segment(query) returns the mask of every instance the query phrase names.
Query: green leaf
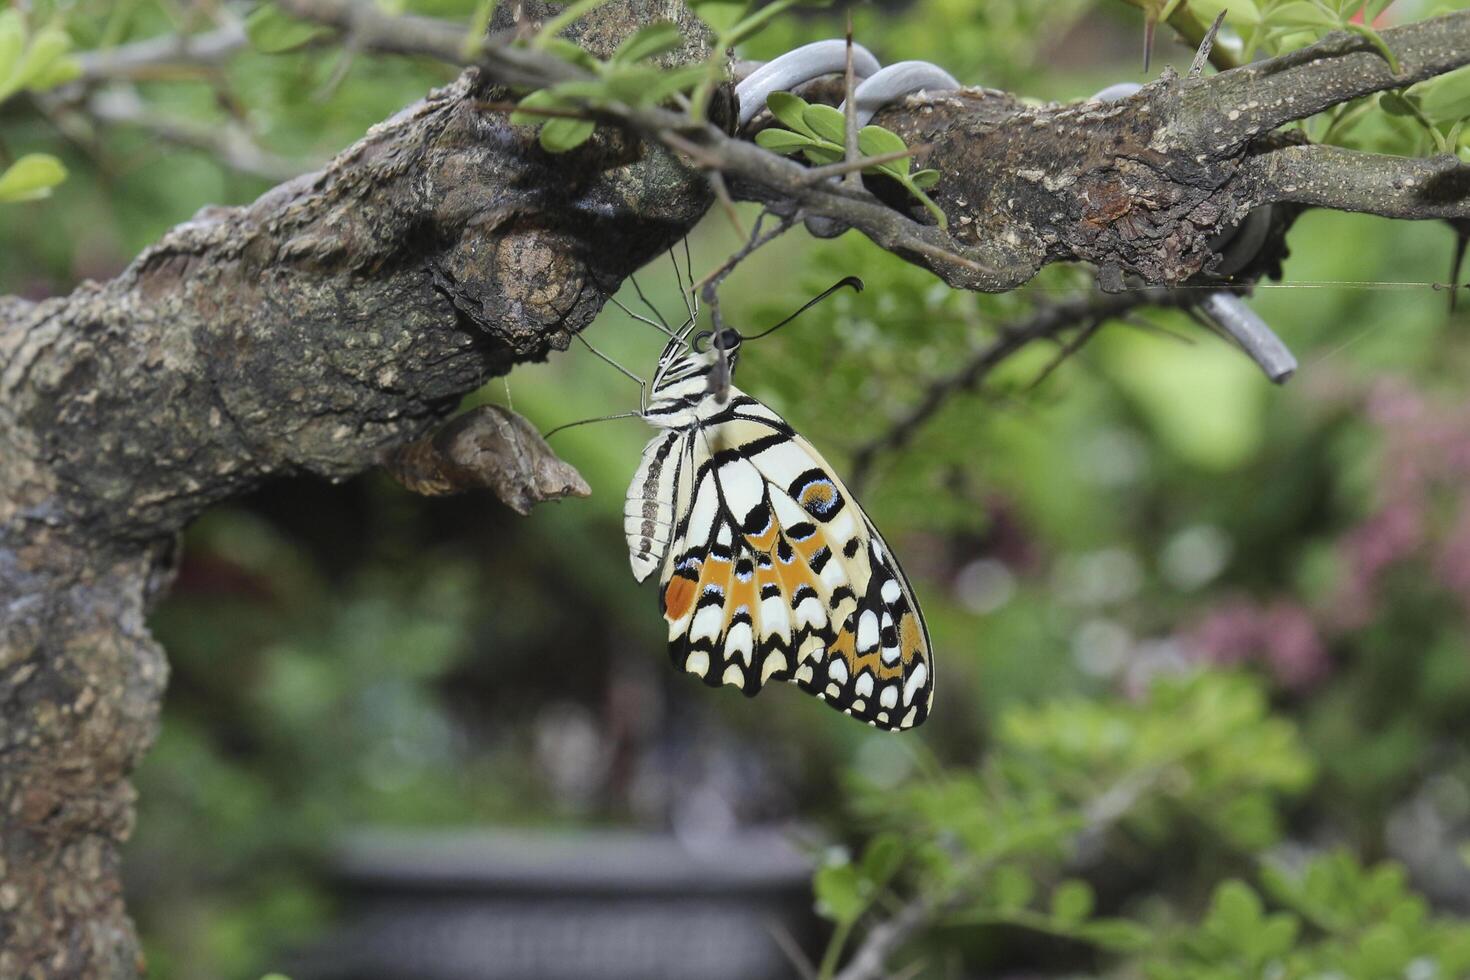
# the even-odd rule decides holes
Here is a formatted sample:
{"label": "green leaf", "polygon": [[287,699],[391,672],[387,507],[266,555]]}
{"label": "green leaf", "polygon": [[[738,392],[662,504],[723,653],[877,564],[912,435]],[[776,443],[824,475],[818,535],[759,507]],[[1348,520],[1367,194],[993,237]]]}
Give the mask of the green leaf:
{"label": "green leaf", "polygon": [[542,41],[539,46],[541,50],[554,55],[569,63],[577,65],[590,71],[595,71],[601,66],[600,62],[588,52],[572,41],[561,37],[551,36]]}
{"label": "green leaf", "polygon": [[73,46],[69,35],[57,28],[46,28],[34,35],[21,58],[8,77],[5,88],[11,92],[21,89],[41,90],[70,80],[80,74],[80,67],[67,55]]}
{"label": "green leaf", "polygon": [[641,28],[620,45],[614,54],[612,60],[617,63],[634,63],[676,49],[682,41],[682,37],[676,25],[667,21],[660,21]]}
{"label": "green leaf", "polygon": [[804,120],[804,114],[809,105],[803,98],[786,92],[772,92],[767,99],[767,106],[777,120],[790,129],[816,139],[817,134],[811,130]]}
{"label": "green leaf", "polygon": [[878,835],[871,840],[864,851],[860,866],[862,874],[873,887],[874,891],[883,887],[892,879],[902,865],[906,848],[901,838],[892,833]]}
{"label": "green leaf", "polygon": [[919,189],[927,191],[937,184],[942,176],[940,171],[932,169],[924,169],[911,174],[909,180]]}
{"label": "green leaf", "polygon": [[1263,912],[1261,900],[1254,890],[1243,882],[1232,879],[1220,884],[1215,892],[1207,921],[1207,927],[1223,936],[1237,936],[1250,935],[1259,927]]}
{"label": "green leaf", "polygon": [[807,6],[824,6],[829,0],[771,0],[721,33],[721,40],[725,46],[734,46],[750,38],[760,31],[774,18],[800,2]]}
{"label": "green leaf", "polygon": [[1212,22],[1222,10],[1226,13],[1226,23],[1237,28],[1259,25],[1262,21],[1262,16],[1259,6],[1252,0],[1190,0],[1189,11],[1207,24]]}
{"label": "green leaf", "polygon": [[1362,938],[1356,959],[1365,976],[1401,976],[1413,955],[1413,951],[1401,927],[1391,922],[1379,922],[1372,926]]}
{"label": "green leaf", "polygon": [[788,130],[772,128],[760,131],[756,134],[755,141],[760,147],[779,153],[792,153],[816,145],[815,141],[808,136]]}
{"label": "green leaf", "polygon": [[634,64],[617,66],[607,75],[603,83],[605,87],[605,98],[631,105],[638,104],[644,96],[658,79],[661,73],[656,67],[649,65]]}
{"label": "green leaf", "polygon": [[58,159],[48,154],[32,153],[21,157],[0,175],[0,203],[11,203],[36,200],[49,196],[53,188],[66,179],[67,171]]}
{"label": "green leaf", "polygon": [[1287,28],[1312,27],[1330,29],[1335,29],[1341,26],[1341,21],[1315,4],[1301,0],[1294,0],[1278,7],[1271,11],[1266,21],[1269,26]]}
{"label": "green leaf", "polygon": [[830,864],[819,869],[814,877],[813,886],[817,901],[817,911],[822,915],[840,924],[851,924],[860,917],[867,904],[861,892],[859,876],[851,864]]}
{"label": "green leaf", "polygon": [[821,104],[809,104],[803,111],[803,119],[808,129],[817,136],[840,146],[845,146],[846,123],[843,112],[834,107]]}
{"label": "green leaf", "polygon": [[740,21],[749,5],[745,0],[691,0],[690,5],[694,11],[716,34],[723,35],[736,25]]}
{"label": "green leaf", "polygon": [[1424,115],[1431,122],[1437,124],[1455,123],[1470,117],[1470,68],[1462,68],[1413,87],[1412,94]]}
{"label": "green leaf", "polygon": [[679,92],[686,92],[696,87],[705,78],[706,70],[703,65],[693,65],[662,72],[658,77],[641,95],[639,105],[655,105],[660,104]]}
{"label": "green leaf", "polygon": [[[871,125],[859,129],[858,138],[859,151],[866,156],[878,156],[891,153],[902,152],[909,149],[902,138],[881,126]],[[888,165],[900,174],[906,175],[912,165],[912,158],[905,158],[893,161]]]}
{"label": "green leaf", "polygon": [[1051,916],[1058,925],[1066,929],[1077,926],[1086,920],[1093,910],[1095,899],[1092,888],[1084,880],[1070,879],[1059,884],[1052,894],[1051,905]]}
{"label": "green leaf", "polygon": [[533,109],[569,109],[568,103],[552,90],[540,89],[527,95],[519,101],[517,110],[511,113],[510,121],[513,125],[540,126],[552,117],[539,113],[523,111]]}
{"label": "green leaf", "polygon": [[549,118],[541,128],[539,139],[542,147],[552,153],[566,152],[584,143],[595,131],[595,123],[590,120],[559,118]]}
{"label": "green leaf", "polygon": [[1123,919],[1099,919],[1083,924],[1073,935],[1111,951],[1122,953],[1138,952],[1150,946],[1153,941],[1153,934],[1145,927],[1137,923]]}
{"label": "green leaf", "polygon": [[803,153],[810,162],[820,165],[826,165],[836,163],[844,160],[845,156],[842,149],[824,141],[815,141],[812,145],[804,149]]}
{"label": "green leaf", "polygon": [[25,51],[25,22],[18,9],[0,10],[0,82],[7,82],[21,65],[21,51]]}
{"label": "green leaf", "polygon": [[263,3],[246,16],[245,25],[247,36],[252,46],[260,52],[270,54],[286,52],[304,45],[326,33],[326,28],[297,20],[284,13],[273,3]]}
{"label": "green leaf", "polygon": [[1412,97],[1407,97],[1395,92],[1385,92],[1380,95],[1379,101],[1380,109],[1391,115],[1412,118],[1418,118],[1420,113],[1417,107],[1413,104]]}
{"label": "green leaf", "polygon": [[989,903],[1000,913],[1009,913],[1022,909],[1029,905],[1035,894],[1035,886],[1030,876],[1023,870],[1013,865],[1001,865],[994,871],[988,892]]}

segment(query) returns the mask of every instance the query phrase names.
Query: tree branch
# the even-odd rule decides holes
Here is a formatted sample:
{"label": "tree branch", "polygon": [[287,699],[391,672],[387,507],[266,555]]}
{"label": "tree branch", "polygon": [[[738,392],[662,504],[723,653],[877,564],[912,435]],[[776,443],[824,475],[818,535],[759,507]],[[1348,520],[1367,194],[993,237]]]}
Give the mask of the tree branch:
{"label": "tree branch", "polygon": [[1215,144],[1217,153],[1232,153],[1245,143],[1280,126],[1370,94],[1395,89],[1447,73],[1470,62],[1470,13],[1469,9],[1382,31],[1381,36],[1400,61],[1401,73],[1395,77],[1381,53],[1364,36],[1338,31],[1303,49],[1182,85],[1180,96],[1186,117],[1193,119],[1192,139]]}
{"label": "tree branch", "polygon": [[1470,211],[1470,168],[1450,154],[1426,159],[1406,158],[1315,145],[1286,147],[1247,159],[1241,172],[1245,179],[1258,181],[1263,201],[1295,203],[1411,220],[1464,218]]}
{"label": "tree branch", "polygon": [[233,22],[207,32],[190,35],[163,35],[115,47],[77,53],[75,59],[80,68],[79,82],[89,83],[125,80],[140,80],[154,76],[159,69],[181,66],[216,66],[224,63],[249,43],[242,23]]}
{"label": "tree branch", "polygon": [[[154,738],[167,664],[143,625],[149,606],[169,583],[175,532],[205,508],[277,474],[306,472],[339,480],[376,465],[386,452],[430,433],[467,392],[519,361],[543,357],[588,323],[623,277],[679,239],[710,206],[706,182],[660,148],[610,128],[573,154],[552,157],[540,149],[533,131],[480,109],[487,83],[472,72],[380,125],[321,171],[278,186],[247,207],[207,208],[145,251],[118,278],[39,303],[0,298],[0,741],[0,976],[135,976],[141,968],[138,945],[121,900],[118,848],[132,822],[129,773]],[[537,495],[577,486],[521,450],[500,454],[452,438],[432,444],[452,476],[496,481],[486,460],[532,461],[528,485]],[[664,9],[664,0],[624,0],[616,6],[628,31]]]}

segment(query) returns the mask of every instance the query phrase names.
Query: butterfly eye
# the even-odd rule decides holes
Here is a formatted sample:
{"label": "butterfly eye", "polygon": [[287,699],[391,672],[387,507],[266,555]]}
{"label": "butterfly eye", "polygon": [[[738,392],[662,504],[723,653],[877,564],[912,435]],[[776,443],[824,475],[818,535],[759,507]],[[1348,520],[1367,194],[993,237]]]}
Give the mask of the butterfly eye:
{"label": "butterfly eye", "polygon": [[720,349],[727,351],[737,350],[743,339],[739,333],[732,329],[725,329],[719,335],[716,341],[713,331],[703,331],[695,335],[691,345],[693,350],[698,353],[703,353],[710,349],[711,343]]}

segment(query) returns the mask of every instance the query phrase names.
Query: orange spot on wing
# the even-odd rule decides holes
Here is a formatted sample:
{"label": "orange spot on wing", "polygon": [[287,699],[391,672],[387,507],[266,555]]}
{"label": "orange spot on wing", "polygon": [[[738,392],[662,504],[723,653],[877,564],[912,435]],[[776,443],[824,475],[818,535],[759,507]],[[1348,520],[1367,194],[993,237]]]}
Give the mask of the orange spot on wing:
{"label": "orange spot on wing", "polygon": [[768,554],[774,551],[780,532],[780,527],[772,514],[765,530],[757,535],[746,535],[746,540],[755,551]]}
{"label": "orange spot on wing", "polygon": [[907,664],[918,654],[927,652],[924,641],[923,632],[916,618],[912,612],[905,612],[900,619],[899,630],[899,637],[902,663]]}
{"label": "orange spot on wing", "polygon": [[726,610],[725,629],[729,629],[732,616],[743,605],[755,623],[758,604],[757,577],[754,571],[747,581],[742,582],[732,573]]}
{"label": "orange spot on wing", "polygon": [[[816,590],[819,596],[823,594],[822,584],[818,576],[811,571],[806,560],[810,553],[802,550],[800,545],[795,545],[796,554],[793,558],[801,558],[788,563],[782,563],[778,558],[775,562],[775,570],[779,577],[782,589],[789,601],[799,586],[806,583]],[[812,547],[810,552],[817,550]]]}
{"label": "orange spot on wing", "polygon": [[835,497],[835,492],[831,485],[824,483],[812,483],[803,490],[799,502],[803,508],[810,512],[814,509],[824,511],[833,501]]}
{"label": "orange spot on wing", "polygon": [[691,607],[696,593],[696,583],[688,578],[677,575],[670,580],[665,593],[665,618],[671,622],[677,621],[687,614]]}

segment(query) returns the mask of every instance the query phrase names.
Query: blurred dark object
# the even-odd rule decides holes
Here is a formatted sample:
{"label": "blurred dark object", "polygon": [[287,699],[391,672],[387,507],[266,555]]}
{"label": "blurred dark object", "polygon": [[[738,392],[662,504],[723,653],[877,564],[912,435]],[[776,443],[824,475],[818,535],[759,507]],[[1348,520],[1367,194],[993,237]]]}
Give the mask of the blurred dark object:
{"label": "blurred dark object", "polygon": [[447,833],[371,832],[352,836],[336,858],[336,884],[349,910],[344,926],[295,961],[289,973],[298,980],[590,980],[652,980],[666,978],[713,980],[784,980],[800,975],[781,943],[810,951],[820,948],[821,927],[813,912],[809,883],[812,866],[782,834],[767,831],[733,834],[706,850],[692,851],[673,836],[603,832],[556,835],[527,832],[468,831]]}

